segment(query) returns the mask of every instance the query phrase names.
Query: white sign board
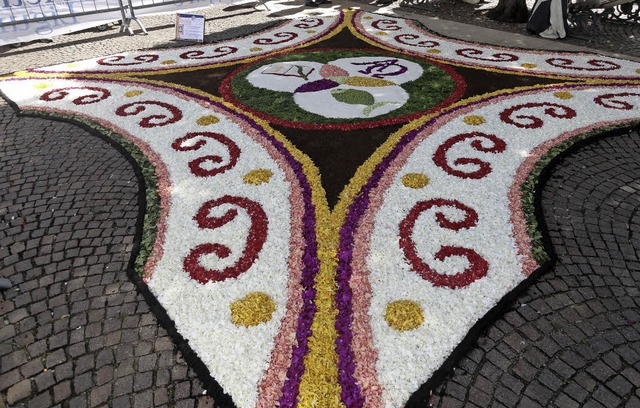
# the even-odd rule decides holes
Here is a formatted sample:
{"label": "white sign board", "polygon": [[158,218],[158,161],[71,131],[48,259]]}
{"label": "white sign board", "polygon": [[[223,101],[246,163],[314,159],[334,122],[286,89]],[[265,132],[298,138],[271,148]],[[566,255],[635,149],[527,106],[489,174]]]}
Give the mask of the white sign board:
{"label": "white sign board", "polygon": [[204,42],[205,19],[203,15],[191,14],[182,14],[180,13],[176,15],[176,40],[193,41]]}

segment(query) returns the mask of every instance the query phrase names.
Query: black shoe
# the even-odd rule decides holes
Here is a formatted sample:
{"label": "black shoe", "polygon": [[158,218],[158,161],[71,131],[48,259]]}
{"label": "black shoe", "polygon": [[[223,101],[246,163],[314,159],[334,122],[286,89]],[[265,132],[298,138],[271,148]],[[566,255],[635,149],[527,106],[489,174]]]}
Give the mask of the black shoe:
{"label": "black shoe", "polygon": [[312,2],[310,3],[305,3],[305,6],[308,7],[316,8],[319,7],[319,4]]}
{"label": "black shoe", "polygon": [[379,0],[374,3],[374,4],[380,6],[384,6],[389,5],[393,3],[393,0]]}

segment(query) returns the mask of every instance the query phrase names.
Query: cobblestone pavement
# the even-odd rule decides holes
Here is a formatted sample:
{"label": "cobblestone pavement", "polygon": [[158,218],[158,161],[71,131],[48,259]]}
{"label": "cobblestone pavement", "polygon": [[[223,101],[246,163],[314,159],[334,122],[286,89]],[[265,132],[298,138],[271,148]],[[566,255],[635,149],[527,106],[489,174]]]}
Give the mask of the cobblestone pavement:
{"label": "cobblestone pavement", "polygon": [[[18,117],[6,103],[0,101],[0,277],[12,279],[15,287],[0,294],[0,407],[88,407],[215,406],[215,402],[204,394],[199,382],[124,272],[133,248],[140,192],[133,166],[113,146],[77,126],[43,119]],[[591,143],[560,162],[543,191],[542,208],[558,259],[557,266],[521,295],[483,335],[457,364],[454,373],[433,393],[432,406],[524,407],[529,406],[589,407],[640,406],[640,311],[638,307],[640,204],[640,135],[637,131]],[[160,17],[145,20],[151,35],[130,37],[90,31],[63,38],[52,45],[33,43],[17,49],[0,49],[0,73],[109,54],[128,49],[167,46],[173,27]],[[288,13],[264,13],[238,7],[231,18],[209,10],[209,40],[245,34],[267,26]]]}

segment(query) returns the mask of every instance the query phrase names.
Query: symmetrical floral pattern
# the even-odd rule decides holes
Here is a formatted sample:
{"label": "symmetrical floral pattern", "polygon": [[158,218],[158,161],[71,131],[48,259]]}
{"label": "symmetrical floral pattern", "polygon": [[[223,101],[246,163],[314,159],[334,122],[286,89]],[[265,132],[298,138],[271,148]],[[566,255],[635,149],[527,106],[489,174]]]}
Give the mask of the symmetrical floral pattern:
{"label": "symmetrical floral pattern", "polygon": [[[500,49],[450,40],[428,33],[409,21],[348,10],[333,17],[294,20],[272,30],[221,44],[156,52],[131,53],[21,73],[0,82],[0,90],[23,110],[84,118],[112,130],[133,142],[155,164],[162,209],[153,251],[144,268],[144,281],[214,378],[238,407],[401,407],[431,377],[479,319],[539,267],[533,255],[519,189],[538,160],[553,147],[590,129],[640,120],[640,64],[587,54],[557,54]],[[315,163],[288,140],[286,126],[279,124],[281,132],[260,116],[205,92],[152,79],[164,70],[252,66],[254,55],[313,45],[340,32],[353,34],[381,50],[379,56],[336,58],[322,63],[303,60],[263,64],[247,78],[256,87],[291,93],[302,109],[333,118],[372,117],[391,113],[407,100],[400,85],[420,79],[424,73],[421,65],[410,61],[414,57],[498,72],[542,75],[556,79],[556,84],[512,88],[460,100],[465,87],[435,111],[377,125],[388,126],[388,137],[355,174],[331,210]],[[354,128],[340,123],[332,129],[346,133]],[[389,58],[390,49],[406,54],[406,58]]]}

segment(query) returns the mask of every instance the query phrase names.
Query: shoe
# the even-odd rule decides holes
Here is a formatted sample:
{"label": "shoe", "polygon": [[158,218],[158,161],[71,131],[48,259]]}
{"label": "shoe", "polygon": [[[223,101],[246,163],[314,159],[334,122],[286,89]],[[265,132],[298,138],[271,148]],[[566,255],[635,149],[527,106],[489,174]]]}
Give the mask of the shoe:
{"label": "shoe", "polygon": [[315,8],[319,7],[319,4],[312,2],[310,3],[305,3],[305,6],[308,7]]}
{"label": "shoe", "polygon": [[374,4],[380,6],[385,6],[389,5],[393,3],[393,0],[379,0],[374,3]]}

